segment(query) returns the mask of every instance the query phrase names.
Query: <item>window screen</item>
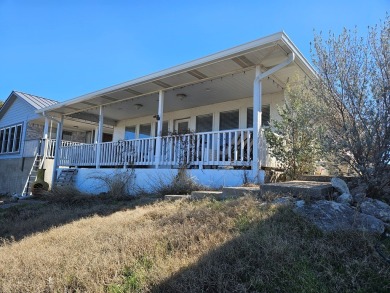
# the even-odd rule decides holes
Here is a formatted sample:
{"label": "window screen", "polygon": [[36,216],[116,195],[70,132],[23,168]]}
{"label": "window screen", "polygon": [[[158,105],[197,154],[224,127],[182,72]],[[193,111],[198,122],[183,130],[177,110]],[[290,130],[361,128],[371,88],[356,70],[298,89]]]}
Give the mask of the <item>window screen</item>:
{"label": "window screen", "polygon": [[11,153],[18,152],[20,148],[20,144],[22,132],[22,125],[20,124],[21,125],[16,125],[1,129],[0,130],[0,153]]}
{"label": "window screen", "polygon": [[130,140],[135,139],[136,135],[135,137],[136,127],[134,126],[128,126],[126,127],[125,128],[125,140]]}
{"label": "window screen", "polygon": [[4,129],[1,129],[0,132],[0,154],[2,151],[3,144],[4,134]]}
{"label": "window screen", "polygon": [[21,132],[22,126],[20,125],[18,125],[16,130],[15,143],[14,151],[19,151],[20,146]]}
{"label": "window screen", "polygon": [[[262,108],[262,125],[265,126],[269,126],[270,120],[270,105],[263,105]],[[252,128],[253,126],[253,108],[247,108],[247,128]]]}
{"label": "window screen", "polygon": [[14,146],[15,130],[16,128],[14,127],[13,126],[10,130],[9,146],[8,148],[9,152],[12,152],[13,148],[14,150]]}
{"label": "window screen", "polygon": [[6,152],[4,153],[8,152],[7,146],[8,148],[9,133],[9,128],[6,128],[5,131],[5,142],[3,148],[3,152]]}
{"label": "window screen", "polygon": [[68,131],[63,131],[62,135],[62,139],[65,140],[71,141],[72,139],[72,132]]}
{"label": "window screen", "polygon": [[[168,134],[168,121],[164,121],[162,127],[162,136],[167,136]],[[155,128],[155,136],[157,137],[158,134],[157,133],[158,124],[156,121]]]}
{"label": "window screen", "polygon": [[151,125],[150,123],[148,124],[144,124],[140,125],[139,134],[139,138],[147,138],[151,137]]}
{"label": "window screen", "polygon": [[239,110],[232,110],[234,111],[230,111],[222,112],[220,114],[220,130],[224,130],[237,129],[239,128]]}
{"label": "window screen", "polygon": [[202,115],[196,116],[196,132],[207,132],[212,131],[213,114],[205,114],[207,115]]}

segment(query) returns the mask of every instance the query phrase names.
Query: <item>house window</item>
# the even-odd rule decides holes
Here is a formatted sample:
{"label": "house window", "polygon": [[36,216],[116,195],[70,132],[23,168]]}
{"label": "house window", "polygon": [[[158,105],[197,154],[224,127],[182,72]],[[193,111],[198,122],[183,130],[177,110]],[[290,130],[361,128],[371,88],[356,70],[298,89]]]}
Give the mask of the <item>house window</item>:
{"label": "house window", "polygon": [[4,129],[0,129],[0,154],[2,151],[3,145],[4,133]]}
{"label": "house window", "polygon": [[196,116],[196,131],[199,132],[207,132],[212,131],[213,114],[205,114],[207,115],[202,115]]}
{"label": "house window", "polygon": [[220,114],[220,125],[219,129],[222,130],[238,129],[239,127],[239,111],[237,108],[237,110],[222,112]]}
{"label": "house window", "polygon": [[[262,126],[269,126],[270,122],[270,105],[263,105],[262,108]],[[247,108],[247,128],[252,128],[253,126],[253,108]]]}
{"label": "house window", "polygon": [[22,132],[22,125],[20,124],[21,125],[16,125],[5,128],[0,129],[0,154],[10,153],[14,153],[19,151],[20,149],[20,144]]}
{"label": "house window", "polygon": [[[164,136],[167,136],[168,134],[168,121],[163,121],[162,128],[162,134],[160,135]],[[159,136],[158,135],[157,131],[158,127],[158,123],[156,121],[155,126],[155,137]]]}
{"label": "house window", "polygon": [[16,132],[14,146],[14,150],[15,152],[19,151],[20,147],[21,133],[22,127],[23,126],[19,125],[16,128]]}
{"label": "house window", "polygon": [[136,138],[136,126],[129,126],[125,127],[125,135],[124,139],[127,140],[131,140]]}
{"label": "house window", "polygon": [[71,141],[72,139],[72,132],[68,131],[63,131],[62,135],[62,139],[64,140]]}
{"label": "house window", "polygon": [[151,137],[151,125],[150,123],[148,124],[141,124],[139,130],[139,136],[140,140],[142,138],[147,138]]}

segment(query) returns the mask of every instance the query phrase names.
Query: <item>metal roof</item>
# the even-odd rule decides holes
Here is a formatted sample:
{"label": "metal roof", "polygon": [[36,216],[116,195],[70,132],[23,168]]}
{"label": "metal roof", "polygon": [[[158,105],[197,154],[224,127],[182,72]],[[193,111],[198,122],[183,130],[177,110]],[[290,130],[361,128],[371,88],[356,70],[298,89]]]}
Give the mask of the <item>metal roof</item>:
{"label": "metal roof", "polygon": [[17,91],[13,91],[14,94],[19,97],[23,99],[37,110],[48,107],[54,105],[58,103],[57,101],[41,97],[25,93]]}
{"label": "metal roof", "polygon": [[52,100],[29,94],[17,91],[12,91],[8,98],[5,101],[2,107],[0,107],[0,119],[1,119],[11,106],[15,100],[15,99],[19,98],[24,100],[33,107],[34,107],[35,111],[39,111],[40,109],[52,106],[58,103],[57,101]]}

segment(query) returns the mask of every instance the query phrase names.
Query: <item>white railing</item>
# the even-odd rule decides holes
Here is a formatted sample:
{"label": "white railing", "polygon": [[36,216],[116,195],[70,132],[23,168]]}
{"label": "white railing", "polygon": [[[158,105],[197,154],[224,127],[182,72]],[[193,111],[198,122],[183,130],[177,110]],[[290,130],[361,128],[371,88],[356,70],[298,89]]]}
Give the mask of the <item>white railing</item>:
{"label": "white railing", "polygon": [[77,145],[70,145],[61,147],[61,151],[59,161],[60,166],[94,166],[96,163],[96,144],[79,144]]}
{"label": "white railing", "polygon": [[240,130],[231,130],[180,135],[167,136],[162,138],[162,148],[160,165],[176,166],[191,165],[197,166],[201,165],[218,166],[249,166],[252,158],[253,144],[253,133],[252,129],[242,129]]}
{"label": "white railing", "polygon": [[114,166],[121,165],[125,166],[136,165],[151,165],[155,164],[155,154],[156,138],[144,138],[146,139],[125,140],[127,141],[110,142],[102,143],[101,148],[100,165],[105,166]]}
{"label": "white railing", "polygon": [[[56,139],[46,139],[45,144],[45,157],[48,158],[54,158],[55,152]],[[64,147],[70,146],[81,145],[85,143],[75,142],[71,141],[61,140],[61,146]]]}
{"label": "white railing", "polygon": [[[161,166],[179,167],[184,165],[189,166],[246,166],[250,167],[253,151],[253,129],[240,129],[238,130],[232,130],[208,132],[166,136],[161,138],[161,150],[159,164]],[[156,164],[156,146],[157,138],[150,138],[101,143],[100,154],[100,166],[152,166]],[[60,165],[65,166],[96,166],[96,150],[97,144],[71,144],[61,146]]]}

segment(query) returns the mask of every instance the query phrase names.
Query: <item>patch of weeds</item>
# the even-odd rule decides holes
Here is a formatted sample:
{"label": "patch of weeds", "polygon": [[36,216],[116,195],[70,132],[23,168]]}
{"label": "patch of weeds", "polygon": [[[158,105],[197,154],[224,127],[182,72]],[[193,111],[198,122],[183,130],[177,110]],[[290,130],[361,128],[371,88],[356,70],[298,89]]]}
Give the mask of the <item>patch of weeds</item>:
{"label": "patch of weeds", "polygon": [[186,195],[191,194],[192,191],[206,190],[206,187],[196,182],[196,179],[189,175],[186,168],[180,168],[175,176],[173,176],[167,180],[164,180],[164,178],[157,178],[151,187],[154,194],[157,194],[161,196],[168,195]]}
{"label": "patch of weeds", "polygon": [[141,292],[144,287],[146,279],[146,274],[153,266],[153,260],[147,256],[141,255],[143,256],[138,257],[136,263],[132,266],[126,266],[123,270],[121,275],[122,279],[122,284],[111,284],[107,287],[107,291],[111,293],[134,292]]}
{"label": "patch of weeds", "polygon": [[63,291],[68,292],[85,292],[87,289],[83,283],[79,280],[77,276],[73,275],[69,275],[66,279],[65,290]]}
{"label": "patch of weeds", "polygon": [[247,216],[249,215],[243,214],[241,215],[239,215],[235,220],[235,228],[239,230],[241,232],[247,231],[250,227],[251,225],[251,221],[250,217]]}
{"label": "patch of weeds", "polygon": [[142,277],[135,271],[134,271],[129,267],[125,267],[125,268],[122,273],[122,284],[111,284],[107,287],[107,291],[111,293],[115,293],[134,292],[140,292],[143,284]]}

